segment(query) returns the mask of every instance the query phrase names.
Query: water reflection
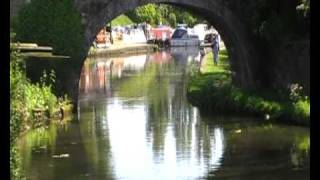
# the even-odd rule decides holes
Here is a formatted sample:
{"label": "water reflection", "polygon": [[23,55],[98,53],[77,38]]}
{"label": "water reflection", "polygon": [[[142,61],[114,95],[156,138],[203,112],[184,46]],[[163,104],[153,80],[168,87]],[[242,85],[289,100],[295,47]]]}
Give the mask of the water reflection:
{"label": "water reflection", "polygon": [[[90,58],[85,62],[81,75],[78,108],[78,118],[66,127],[62,128],[53,125],[42,131],[32,131],[23,138],[20,148],[24,158],[24,165],[28,179],[156,179],[203,179],[220,178],[258,179],[262,176],[272,180],[277,176],[287,179],[300,179],[308,176],[309,148],[310,144],[308,130],[290,126],[252,123],[239,118],[234,122],[232,118],[211,117],[207,118],[201,117],[198,109],[189,105],[186,99],[187,73],[190,67],[196,60],[198,50],[188,50],[179,48],[171,51],[117,58]],[[270,173],[265,173],[266,168]],[[69,156],[60,156],[65,154]]]}
{"label": "water reflection", "polygon": [[251,180],[264,178],[265,179],[309,179],[310,177],[309,165],[310,159],[310,147],[308,143],[310,141],[309,130],[305,128],[280,125],[273,125],[269,123],[242,123],[223,123],[224,129],[230,129],[224,135],[226,142],[226,146],[220,168],[215,172],[210,172],[207,179],[216,179],[216,177],[222,178],[233,179],[238,178]]}
{"label": "water reflection", "polygon": [[[93,105],[98,103],[106,106],[101,112],[95,109],[95,114],[105,113],[104,119],[100,120],[106,124],[105,137],[109,138],[112,160],[114,163],[114,171],[117,178],[140,179],[153,179],[194,178],[203,176],[211,167],[218,167],[220,159],[223,153],[223,131],[220,127],[210,128],[204,123],[199,122],[199,112],[193,107],[188,104],[185,97],[186,91],[187,80],[185,75],[188,67],[197,51],[182,51],[178,49],[173,56],[168,52],[158,52],[149,55],[118,58],[88,60],[85,65],[103,63],[107,67],[102,69],[111,69],[104,74],[107,76],[112,83],[110,96],[104,99],[96,97],[91,101]],[[80,109],[88,108],[88,103],[87,94],[91,95],[98,87],[88,87],[92,91],[83,93],[80,99]],[[80,93],[84,89],[92,84],[86,82],[80,85]],[[120,72],[121,76],[107,75],[108,72]],[[184,56],[178,56],[179,51]],[[99,76],[98,71],[93,75]],[[99,97],[104,97],[101,93]]]}
{"label": "water reflection", "polygon": [[191,46],[187,46],[185,47],[178,47],[172,48],[171,47],[170,52],[176,61],[183,63],[191,63],[191,62],[199,59],[200,54],[200,50]]}

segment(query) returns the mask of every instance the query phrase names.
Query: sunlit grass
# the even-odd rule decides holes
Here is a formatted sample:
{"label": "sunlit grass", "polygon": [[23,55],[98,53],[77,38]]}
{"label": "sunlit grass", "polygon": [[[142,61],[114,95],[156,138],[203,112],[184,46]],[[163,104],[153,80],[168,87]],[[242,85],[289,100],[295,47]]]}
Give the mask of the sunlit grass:
{"label": "sunlit grass", "polygon": [[212,52],[208,53],[205,57],[206,59],[204,62],[203,68],[201,72],[201,73],[205,74],[210,73],[217,73],[221,72],[226,73],[230,73],[230,68],[228,60],[228,55],[226,50],[223,50],[219,52],[219,59],[218,66],[214,65],[213,59],[213,55]]}
{"label": "sunlit grass", "polygon": [[134,24],[130,18],[123,14],[122,14],[116,18],[111,22],[112,26],[122,26]]}
{"label": "sunlit grass", "polygon": [[299,100],[296,102],[292,102],[288,96],[279,94],[272,92],[263,92],[259,90],[249,92],[232,85],[231,74],[227,51],[220,51],[218,65],[214,65],[213,56],[211,52],[206,55],[203,60],[203,65],[200,69],[200,73],[195,75],[190,78],[188,86],[188,98],[191,103],[199,107],[202,111],[214,113],[230,113],[247,113],[260,116],[269,119],[281,119],[282,122],[285,119],[290,122],[306,125],[309,125],[310,111],[310,104],[309,100]]}

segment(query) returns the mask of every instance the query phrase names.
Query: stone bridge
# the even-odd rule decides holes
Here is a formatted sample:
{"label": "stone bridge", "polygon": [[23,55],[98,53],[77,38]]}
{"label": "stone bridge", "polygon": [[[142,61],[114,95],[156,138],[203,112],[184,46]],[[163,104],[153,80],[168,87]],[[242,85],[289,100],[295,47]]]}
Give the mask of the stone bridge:
{"label": "stone bridge", "polygon": [[88,1],[76,0],[75,2],[84,19],[84,23],[86,24],[86,30],[85,34],[87,42],[86,47],[90,46],[99,29],[104,26],[106,22],[110,21],[119,15],[131,9],[150,3],[168,3],[173,4],[187,8],[191,8],[195,12],[200,14],[213,23],[216,28],[220,33],[222,38],[225,42],[226,46],[228,47],[229,53],[234,62],[242,62],[234,64],[233,69],[241,69],[235,81],[242,85],[253,86],[255,83],[253,68],[249,67],[251,66],[250,60],[258,59],[257,55],[257,51],[247,31],[245,24],[239,19],[237,14],[235,14],[224,0],[164,0],[128,0],[108,1],[104,0]]}
{"label": "stone bridge", "polygon": [[[310,66],[309,49],[309,30],[302,27],[295,7],[299,5],[299,0],[264,0],[260,1],[252,0],[243,1],[235,0],[74,0],[74,5],[78,9],[82,16],[85,27],[85,47],[88,50],[99,30],[108,22],[127,11],[149,3],[163,3],[175,5],[190,9],[207,19],[219,32],[224,41],[229,53],[231,66],[233,72],[233,82],[237,85],[244,88],[282,88],[291,83],[298,83],[304,85],[309,93],[309,72]],[[85,51],[82,59],[75,60],[67,65],[60,65],[66,68],[69,66],[73,68],[64,71],[65,75],[60,77],[63,82],[65,90],[77,97],[78,85],[81,68],[87,52]],[[262,36],[260,32],[263,27],[269,27],[266,34],[273,34],[269,39]],[[13,5],[17,1],[26,1],[24,0],[12,0]],[[279,22],[270,18],[277,17]],[[10,6],[10,10],[18,9]],[[271,22],[278,22],[274,25],[269,23]],[[269,33],[268,31],[276,33]]]}

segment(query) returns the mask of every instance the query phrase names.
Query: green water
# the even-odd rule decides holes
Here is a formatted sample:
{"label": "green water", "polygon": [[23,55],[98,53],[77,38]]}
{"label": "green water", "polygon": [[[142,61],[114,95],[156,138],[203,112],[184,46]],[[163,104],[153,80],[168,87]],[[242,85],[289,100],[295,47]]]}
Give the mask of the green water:
{"label": "green water", "polygon": [[31,131],[22,138],[19,143],[23,166],[27,179],[126,179],[140,180],[203,179],[295,179],[309,179],[310,142],[309,129],[300,127],[272,124],[259,119],[233,116],[224,117],[220,116],[205,117],[201,116],[197,108],[188,104],[186,97],[187,74],[192,70],[197,59],[198,50],[182,49],[175,49],[168,52],[138,55],[120,58],[91,58],[86,61],[81,74],[78,113],[71,122],[61,125],[53,124],[48,127]]}

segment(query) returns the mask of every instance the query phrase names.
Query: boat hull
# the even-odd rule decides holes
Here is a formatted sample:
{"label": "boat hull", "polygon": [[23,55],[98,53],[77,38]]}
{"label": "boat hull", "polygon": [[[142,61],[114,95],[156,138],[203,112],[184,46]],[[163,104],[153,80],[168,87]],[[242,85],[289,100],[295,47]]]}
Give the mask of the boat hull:
{"label": "boat hull", "polygon": [[184,39],[171,39],[170,44],[170,46],[175,47],[191,46],[200,46],[200,40],[196,40]]}

